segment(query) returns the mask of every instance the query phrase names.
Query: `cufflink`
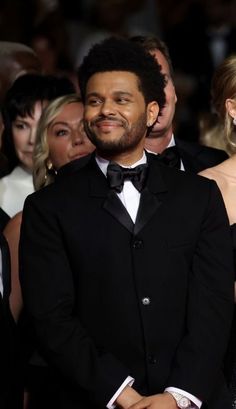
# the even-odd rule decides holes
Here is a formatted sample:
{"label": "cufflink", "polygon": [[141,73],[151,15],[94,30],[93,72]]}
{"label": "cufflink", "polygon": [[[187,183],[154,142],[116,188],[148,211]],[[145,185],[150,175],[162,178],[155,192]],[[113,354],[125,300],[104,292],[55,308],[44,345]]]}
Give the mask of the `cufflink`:
{"label": "cufflink", "polygon": [[181,394],[176,392],[168,391],[168,393],[172,395],[176,402],[178,408],[183,409],[187,409],[191,408],[191,402],[188,398]]}

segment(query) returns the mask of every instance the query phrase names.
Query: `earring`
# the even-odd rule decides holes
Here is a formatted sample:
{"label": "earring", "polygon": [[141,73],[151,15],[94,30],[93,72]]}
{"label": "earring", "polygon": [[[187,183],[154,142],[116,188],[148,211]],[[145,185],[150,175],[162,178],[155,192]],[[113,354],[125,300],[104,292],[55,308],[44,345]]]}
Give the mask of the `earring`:
{"label": "earring", "polygon": [[236,117],[234,117],[233,119],[233,123],[236,127]]}
{"label": "earring", "polygon": [[46,164],[46,167],[49,172],[51,171],[53,167],[52,162],[48,160]]}
{"label": "earring", "polygon": [[52,162],[48,159],[46,163],[46,174],[50,175],[54,175],[54,177],[57,173],[57,172],[54,168]]}

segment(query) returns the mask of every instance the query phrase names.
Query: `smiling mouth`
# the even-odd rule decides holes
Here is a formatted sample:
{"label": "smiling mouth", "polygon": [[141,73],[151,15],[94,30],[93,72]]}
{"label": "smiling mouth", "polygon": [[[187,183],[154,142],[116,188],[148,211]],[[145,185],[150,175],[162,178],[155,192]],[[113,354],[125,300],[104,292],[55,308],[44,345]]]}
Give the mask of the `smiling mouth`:
{"label": "smiling mouth", "polygon": [[101,121],[96,123],[95,126],[99,127],[97,128],[104,127],[119,127],[122,125],[119,122],[115,121],[109,121],[105,120],[107,121]]}

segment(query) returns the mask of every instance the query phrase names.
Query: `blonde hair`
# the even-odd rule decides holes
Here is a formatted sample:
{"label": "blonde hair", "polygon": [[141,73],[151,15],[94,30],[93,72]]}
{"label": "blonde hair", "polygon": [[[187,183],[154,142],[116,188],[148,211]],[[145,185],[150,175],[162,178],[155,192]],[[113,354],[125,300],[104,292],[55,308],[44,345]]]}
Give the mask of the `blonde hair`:
{"label": "blonde hair", "polygon": [[35,143],[34,152],[33,183],[34,183],[35,191],[51,183],[55,180],[55,170],[49,166],[50,159],[49,156],[49,149],[47,137],[48,129],[52,122],[58,115],[66,105],[73,103],[82,103],[81,97],[76,94],[70,94],[57,98],[48,104],[48,105],[44,110],[38,124]]}
{"label": "blonde hair", "polygon": [[223,136],[225,139],[228,154],[236,154],[236,129],[231,116],[229,114],[226,108],[226,99],[232,99],[236,101],[236,56],[235,53],[224,60],[218,67],[215,71],[212,79],[211,90],[212,106],[219,118],[223,131]]}

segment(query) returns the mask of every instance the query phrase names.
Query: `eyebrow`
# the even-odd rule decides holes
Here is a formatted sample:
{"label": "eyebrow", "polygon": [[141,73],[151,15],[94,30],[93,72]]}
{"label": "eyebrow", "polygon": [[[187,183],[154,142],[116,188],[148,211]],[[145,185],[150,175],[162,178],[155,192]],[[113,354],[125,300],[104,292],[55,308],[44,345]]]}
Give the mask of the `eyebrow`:
{"label": "eyebrow", "polygon": [[[116,91],[112,94],[115,96],[120,95],[126,95],[132,97],[133,97],[133,94],[127,91],[118,91],[120,90]],[[101,94],[100,94],[96,92],[92,92],[88,94],[87,94],[86,98],[89,98],[94,96],[95,97],[101,97]]]}
{"label": "eyebrow", "polygon": [[53,126],[57,125],[61,125],[68,126],[68,122],[58,121],[56,122],[52,122],[49,126],[53,127]]}

